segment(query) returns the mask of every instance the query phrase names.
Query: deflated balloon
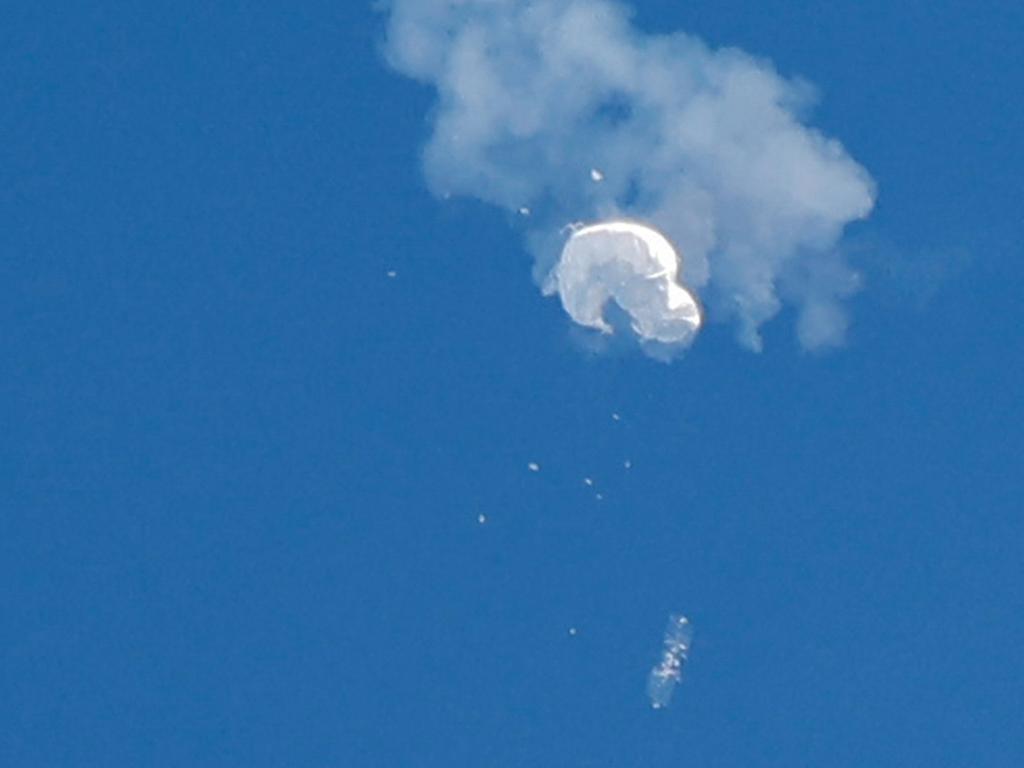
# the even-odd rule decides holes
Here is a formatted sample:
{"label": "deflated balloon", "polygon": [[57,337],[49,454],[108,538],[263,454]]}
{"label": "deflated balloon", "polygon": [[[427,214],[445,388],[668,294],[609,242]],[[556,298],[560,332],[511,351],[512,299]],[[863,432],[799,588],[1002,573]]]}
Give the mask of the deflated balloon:
{"label": "deflated balloon", "polygon": [[582,227],[575,231],[566,243],[545,292],[559,294],[564,309],[576,323],[611,334],[614,328],[605,320],[605,307],[612,300],[629,316],[632,329],[641,340],[673,345],[689,344],[701,326],[701,312],[692,294],[678,282],[681,258],[666,238],[656,230],[635,222],[615,220]]}

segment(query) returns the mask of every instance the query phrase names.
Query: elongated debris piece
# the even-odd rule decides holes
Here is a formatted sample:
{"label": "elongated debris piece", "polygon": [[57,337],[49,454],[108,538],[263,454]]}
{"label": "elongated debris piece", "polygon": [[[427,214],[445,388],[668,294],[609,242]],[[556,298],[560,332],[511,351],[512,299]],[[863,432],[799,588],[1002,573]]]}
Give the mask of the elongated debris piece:
{"label": "elongated debris piece", "polygon": [[647,681],[647,694],[653,708],[658,709],[668,706],[675,688],[682,678],[682,670],[687,660],[693,633],[692,626],[685,616],[673,613],[669,618],[663,641],[663,650],[659,664],[652,668]]}

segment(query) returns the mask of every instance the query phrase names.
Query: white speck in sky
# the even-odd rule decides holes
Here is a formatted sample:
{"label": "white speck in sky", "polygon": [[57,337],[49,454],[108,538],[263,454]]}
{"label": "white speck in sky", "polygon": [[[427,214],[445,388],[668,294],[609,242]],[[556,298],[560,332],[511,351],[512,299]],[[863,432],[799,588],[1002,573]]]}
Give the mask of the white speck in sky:
{"label": "white speck in sky", "polygon": [[521,216],[528,216],[532,213],[529,207],[524,206],[517,209]]}
{"label": "white speck in sky", "polygon": [[539,472],[540,468],[540,464],[530,461],[527,466],[530,471],[535,472]]}
{"label": "white speck in sky", "polygon": [[598,501],[599,501],[603,500],[604,496],[600,493],[596,493],[594,498]]}
{"label": "white speck in sky", "polygon": [[478,515],[477,520],[480,525],[484,524],[487,522],[487,518],[485,514],[482,513]]}
{"label": "white speck in sky", "polygon": [[604,175],[599,169],[593,168],[590,171],[590,175],[591,179],[595,182],[600,182],[604,180]]}
{"label": "white speck in sky", "polygon": [[625,460],[623,465],[626,470],[631,469],[632,465],[632,464],[631,460],[626,459],[628,460]]}
{"label": "white speck in sky", "polygon": [[570,627],[567,633],[571,636],[576,636],[577,634],[577,629],[574,627]]}
{"label": "white speck in sky", "polygon": [[392,279],[396,277],[397,277],[397,271],[395,270],[388,270],[386,274],[387,274],[387,277],[392,278]]}
{"label": "white speck in sky", "polygon": [[585,485],[589,486],[593,486],[595,484],[594,483],[593,479],[589,477],[585,477],[583,481]]}
{"label": "white speck in sky", "polygon": [[613,421],[620,421],[621,417],[618,413],[613,413],[612,412],[611,417]]}

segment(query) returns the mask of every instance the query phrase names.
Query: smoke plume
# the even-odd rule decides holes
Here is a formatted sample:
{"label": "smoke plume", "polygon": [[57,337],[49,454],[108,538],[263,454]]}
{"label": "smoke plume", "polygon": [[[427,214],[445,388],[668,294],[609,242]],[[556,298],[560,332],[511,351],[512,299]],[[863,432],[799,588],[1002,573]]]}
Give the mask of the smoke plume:
{"label": "smoke plume", "polygon": [[539,285],[550,285],[566,240],[565,223],[634,220],[662,232],[683,256],[682,282],[698,294],[711,319],[735,322],[739,341],[753,349],[761,349],[760,327],[789,301],[798,309],[797,337],[806,349],[840,344],[848,323],[843,300],[858,289],[858,275],[845,263],[837,244],[846,225],[869,214],[875,197],[872,179],[838,143],[806,125],[803,119],[814,95],[806,83],[784,79],[767,62],[735,49],[713,49],[689,34],[649,35],[634,29],[622,4],[602,0],[390,0],[386,55],[394,70],[432,86],[438,94],[431,135],[422,155],[427,182],[434,194],[471,196],[522,215]]}

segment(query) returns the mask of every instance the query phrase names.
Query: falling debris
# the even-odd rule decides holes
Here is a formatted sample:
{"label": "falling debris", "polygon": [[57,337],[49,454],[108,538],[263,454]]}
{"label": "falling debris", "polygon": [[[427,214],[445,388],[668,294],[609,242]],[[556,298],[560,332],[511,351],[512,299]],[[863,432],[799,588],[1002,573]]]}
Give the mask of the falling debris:
{"label": "falling debris", "polygon": [[518,209],[519,214],[523,216],[528,216],[531,214],[531,210],[528,207],[524,206]]}
{"label": "falling debris", "polygon": [[602,493],[597,493],[595,494],[595,498],[598,502],[599,501],[603,500],[604,497]]}
{"label": "falling debris", "polygon": [[685,616],[672,614],[669,618],[663,641],[663,650],[660,663],[651,670],[647,683],[647,693],[653,708],[659,709],[669,705],[675,686],[681,681],[683,667],[687,660],[693,633],[691,624]]}
{"label": "falling debris", "polygon": [[604,174],[599,170],[593,167],[590,171],[590,175],[591,179],[595,182],[600,182],[604,180]]}
{"label": "falling debris", "polygon": [[626,459],[623,464],[624,468],[628,470],[632,468],[632,464],[631,460]]}
{"label": "falling debris", "polygon": [[583,481],[585,485],[593,487],[594,483],[593,479],[589,477],[585,477]]}
{"label": "falling debris", "polygon": [[571,636],[576,636],[577,634],[577,629],[574,627],[570,627],[567,633]]}
{"label": "falling debris", "polygon": [[621,417],[618,413],[613,413],[612,412],[611,417],[613,421],[620,421]]}
{"label": "falling debris", "polygon": [[530,461],[527,466],[530,471],[535,472],[539,472],[540,468],[540,464]]}
{"label": "falling debris", "polygon": [[386,273],[388,278],[393,278],[397,277],[397,271],[395,270],[390,270]]}
{"label": "falling debris", "polygon": [[485,514],[482,513],[478,515],[477,519],[478,523],[482,525],[486,523],[487,519]]}

